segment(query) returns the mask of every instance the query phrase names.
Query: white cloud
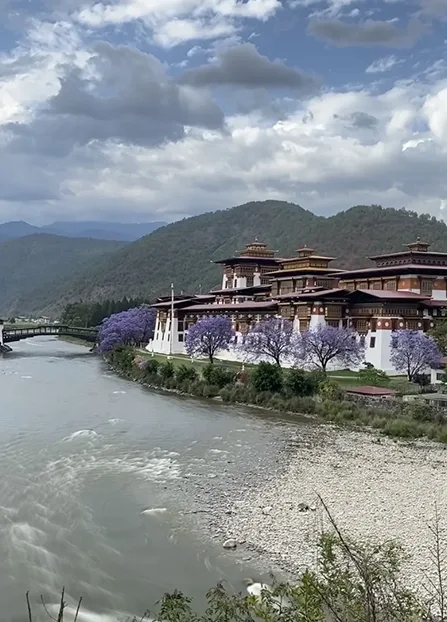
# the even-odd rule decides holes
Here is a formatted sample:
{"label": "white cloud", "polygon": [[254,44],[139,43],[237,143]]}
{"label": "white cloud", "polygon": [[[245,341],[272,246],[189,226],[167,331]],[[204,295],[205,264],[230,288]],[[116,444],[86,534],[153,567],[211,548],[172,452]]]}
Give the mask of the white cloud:
{"label": "white cloud", "polygon": [[382,73],[388,71],[398,64],[399,64],[403,61],[397,59],[394,55],[392,55],[387,57],[381,58],[375,61],[368,66],[365,73]]}
{"label": "white cloud", "polygon": [[235,25],[224,20],[217,20],[213,22],[207,22],[206,20],[198,19],[194,20],[190,19],[176,19],[164,23],[164,24],[155,30],[154,37],[154,41],[162,47],[169,48],[188,41],[199,40],[215,39],[232,35],[237,31]]}
{"label": "white cloud", "polygon": [[[441,61],[412,81],[400,82],[384,93],[342,87],[304,101],[274,100],[280,110],[269,114],[260,106],[250,113],[236,113],[234,103],[225,125],[186,126],[175,142],[128,143],[121,133],[109,135],[69,146],[63,157],[31,150],[9,153],[10,132],[0,132],[0,219],[47,219],[60,217],[62,212],[73,218],[127,217],[134,220],[155,217],[162,219],[178,218],[214,208],[224,208],[253,199],[277,198],[295,201],[319,213],[333,212],[358,203],[381,203],[388,206],[402,206],[439,215],[447,196],[447,90],[445,66]],[[77,12],[78,22],[34,23],[19,47],[5,59],[4,73],[0,73],[0,124],[20,122],[26,135],[26,124],[41,117],[46,104],[60,89],[61,81],[73,68],[80,67],[85,80],[93,70],[84,39],[97,28],[142,19],[158,44],[166,48],[187,41],[212,39],[207,50],[195,44],[186,54],[187,58],[235,44],[243,18],[269,19],[279,7],[278,0],[163,0],[121,0],[111,5],[97,4]],[[122,75],[148,74],[144,65],[128,68],[121,49],[110,63],[110,67],[123,63]],[[401,61],[392,56],[377,60],[367,70],[368,74],[384,72]],[[165,89],[167,103],[185,104],[185,89]],[[325,7],[335,11],[354,9],[352,0],[331,0]],[[196,110],[205,95],[189,86],[187,102]],[[101,95],[121,88],[111,73]],[[150,124],[147,100],[141,97],[145,114],[140,123]],[[159,63],[165,85],[171,84],[167,67]],[[298,0],[302,6],[317,6],[313,0]],[[86,86],[83,102],[95,93]],[[67,101],[75,107],[81,102],[68,97]],[[66,119],[60,115],[61,128]],[[185,63],[180,57],[177,67]]]}
{"label": "white cloud", "polygon": [[137,20],[142,21],[153,33],[155,43],[165,47],[172,47],[181,43],[196,40],[214,39],[235,34],[239,20],[246,19],[266,20],[273,16],[282,6],[280,0],[162,0],[122,0],[112,4],[97,3],[92,6],[86,6],[77,13],[77,20],[88,27],[99,28],[131,22]]}
{"label": "white cloud", "polygon": [[428,97],[424,105],[424,109],[430,129],[435,138],[445,145],[447,145],[447,87],[440,90],[436,93]]}
{"label": "white cloud", "polygon": [[[152,149],[108,143],[103,148],[103,158],[94,168],[90,158],[86,167],[79,156],[63,172],[64,204],[67,210],[86,215],[95,208],[95,215],[107,214],[125,204],[132,214],[177,218],[213,208],[222,208],[248,200],[270,197],[297,201],[307,208],[324,213],[346,208],[353,204],[375,202],[439,214],[441,202],[447,195],[447,180],[439,171],[447,168],[447,89],[440,84],[426,97],[423,85],[396,86],[382,95],[372,95],[368,92],[328,93],[310,100],[307,105],[283,121],[268,123],[257,114],[230,117],[229,132],[190,130],[182,141]],[[378,123],[372,134],[369,128],[355,128],[347,121],[356,110],[375,117]],[[429,123],[430,131],[416,130],[423,119]]]}

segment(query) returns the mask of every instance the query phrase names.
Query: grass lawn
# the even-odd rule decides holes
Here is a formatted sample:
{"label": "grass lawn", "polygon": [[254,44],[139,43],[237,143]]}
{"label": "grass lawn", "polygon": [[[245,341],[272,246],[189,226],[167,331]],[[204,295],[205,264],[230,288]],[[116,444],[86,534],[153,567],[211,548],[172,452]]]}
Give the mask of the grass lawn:
{"label": "grass lawn", "polygon": [[331,371],[326,374],[330,377],[342,378],[355,378],[358,376],[358,372],[347,370],[339,370],[337,371]]}
{"label": "grass lawn", "polygon": [[[194,359],[192,362],[191,358],[185,355],[178,354],[171,356],[171,360],[175,367],[181,364],[198,367],[202,367],[208,365],[208,359]],[[146,350],[142,350],[138,349],[137,351],[139,355],[149,359],[152,358],[161,362],[165,362],[168,360],[168,356],[163,354],[155,353],[152,356],[152,353]],[[242,363],[234,361],[222,360],[215,358],[213,364],[234,369],[242,369]],[[256,365],[249,364],[245,364],[245,368],[252,368]]]}

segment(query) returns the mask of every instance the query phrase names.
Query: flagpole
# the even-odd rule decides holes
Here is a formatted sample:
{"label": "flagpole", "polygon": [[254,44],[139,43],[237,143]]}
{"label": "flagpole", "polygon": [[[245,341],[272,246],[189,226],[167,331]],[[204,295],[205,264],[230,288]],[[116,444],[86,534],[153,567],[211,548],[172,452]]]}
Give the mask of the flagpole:
{"label": "flagpole", "polygon": [[174,329],[173,325],[174,319],[174,285],[175,284],[171,283],[171,301],[170,322],[170,331],[169,352],[169,358],[173,357],[172,356],[173,350],[173,343]]}

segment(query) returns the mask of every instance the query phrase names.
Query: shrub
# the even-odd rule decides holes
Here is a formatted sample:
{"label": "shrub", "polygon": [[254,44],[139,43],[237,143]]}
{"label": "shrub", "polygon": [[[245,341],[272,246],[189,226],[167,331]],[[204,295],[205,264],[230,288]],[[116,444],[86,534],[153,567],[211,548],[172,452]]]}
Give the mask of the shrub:
{"label": "shrub", "polygon": [[339,401],[343,399],[344,392],[338,383],[330,379],[326,379],[324,383],[320,385],[319,390],[321,397],[325,400],[335,401]]}
{"label": "shrub", "polygon": [[215,397],[219,395],[219,391],[220,389],[218,386],[209,384],[203,384],[202,387],[202,396],[206,398]]}
{"label": "shrub", "polygon": [[318,409],[318,405],[316,401],[310,397],[300,397],[294,396],[285,401],[286,405],[285,408],[288,412],[305,415],[311,415],[316,413]]}
{"label": "shrub", "polygon": [[371,366],[365,369],[360,370],[358,374],[359,379],[361,384],[376,386],[386,386],[390,384],[390,379],[388,375],[384,372]]}
{"label": "shrub", "polygon": [[270,397],[270,399],[267,404],[269,408],[279,411],[283,411],[287,410],[287,401],[283,399],[280,395],[276,394],[275,394]]}
{"label": "shrub", "polygon": [[428,374],[418,373],[420,374],[415,374],[412,378],[412,382],[419,385],[421,389],[430,385],[430,377]]}
{"label": "shrub", "polygon": [[319,369],[315,369],[308,373],[308,376],[310,380],[313,384],[315,388],[315,393],[319,393],[319,387],[327,381],[327,376],[325,372]]}
{"label": "shrub", "polygon": [[281,391],[283,384],[282,370],[279,366],[266,362],[260,362],[254,371],[251,376],[251,382],[256,391],[268,391],[273,393]]}
{"label": "shrub", "polygon": [[290,395],[303,397],[304,396],[311,396],[317,392],[317,386],[313,377],[302,369],[292,368],[286,374],[284,383],[286,391]]}
{"label": "shrub", "polygon": [[170,361],[166,361],[165,363],[161,363],[159,366],[158,371],[161,378],[165,381],[173,378],[175,373],[175,369],[173,363]]}
{"label": "shrub", "polygon": [[178,383],[184,383],[186,380],[190,383],[198,378],[198,372],[193,366],[184,364],[180,364],[175,371],[175,377]]}
{"label": "shrub", "polygon": [[416,438],[420,437],[424,435],[423,427],[417,422],[413,420],[397,419],[391,419],[386,425],[384,429],[384,433],[389,436],[393,437],[412,438]]}
{"label": "shrub", "polygon": [[268,405],[273,395],[270,391],[261,391],[257,393],[256,393],[254,397],[254,403],[261,406]]}
{"label": "shrub", "polygon": [[220,366],[210,364],[203,369],[202,374],[204,378],[208,384],[217,386],[221,388],[234,383],[236,375],[234,371],[225,368]]}
{"label": "shrub", "polygon": [[174,376],[173,375],[165,378],[162,378],[161,386],[163,386],[167,389],[172,390],[177,390],[178,388],[178,384]]}
{"label": "shrub", "polygon": [[230,403],[232,402],[233,390],[231,387],[225,387],[219,391],[219,395],[221,396],[223,402]]}
{"label": "shrub", "polygon": [[123,373],[128,374],[132,371],[134,359],[134,352],[131,347],[123,346],[119,346],[112,350],[109,356],[109,360],[112,366],[115,367]]}
{"label": "shrub", "polygon": [[427,404],[423,403],[414,403],[414,402],[406,405],[406,414],[416,421],[425,422],[431,422],[435,420],[436,413],[432,407]]}
{"label": "shrub", "polygon": [[156,359],[152,358],[148,360],[147,359],[144,369],[146,374],[149,375],[155,374],[157,373],[160,366],[160,362]]}

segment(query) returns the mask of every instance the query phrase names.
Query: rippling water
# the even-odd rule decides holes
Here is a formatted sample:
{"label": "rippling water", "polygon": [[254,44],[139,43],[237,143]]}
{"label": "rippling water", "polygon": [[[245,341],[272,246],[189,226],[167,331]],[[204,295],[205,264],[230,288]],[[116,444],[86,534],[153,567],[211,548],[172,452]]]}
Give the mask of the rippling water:
{"label": "rippling water", "polygon": [[221,474],[242,478],[267,459],[274,439],[283,433],[282,428],[259,414],[217,404],[156,394],[113,376],[96,356],[89,354],[86,349],[44,337],[14,345],[14,352],[0,359],[0,597],[2,620],[26,620],[25,592],[29,590],[37,621],[43,613],[40,594],[50,606],[56,603],[64,584],[69,600],[83,595],[83,615],[78,622],[114,622],[152,607],[165,591],[178,588],[197,598],[206,588],[224,579],[235,589],[242,589],[242,578],[253,573],[251,569],[242,566],[235,556],[222,550],[221,542],[212,543],[188,523],[185,514],[185,481],[192,482],[187,491],[191,496],[204,478],[215,477],[217,491]]}

